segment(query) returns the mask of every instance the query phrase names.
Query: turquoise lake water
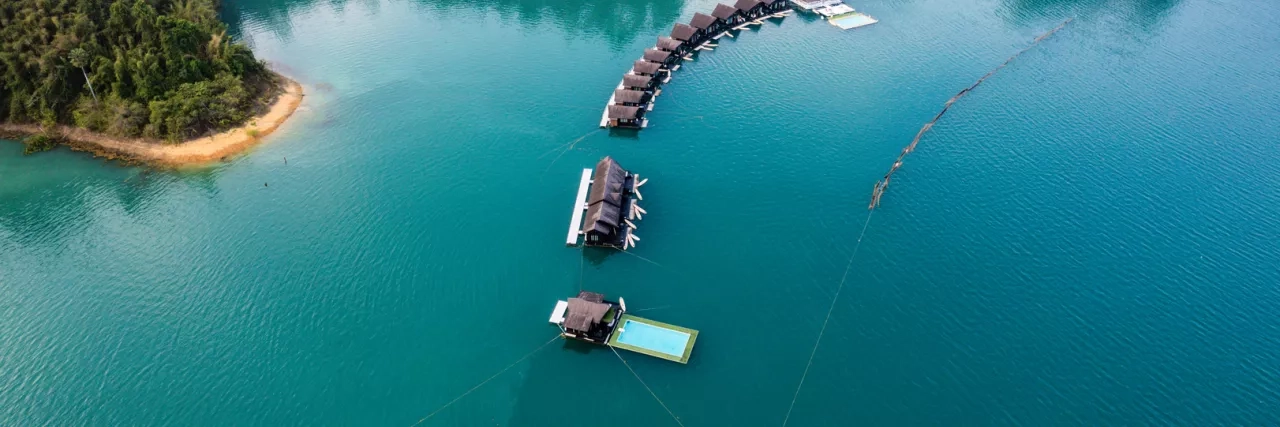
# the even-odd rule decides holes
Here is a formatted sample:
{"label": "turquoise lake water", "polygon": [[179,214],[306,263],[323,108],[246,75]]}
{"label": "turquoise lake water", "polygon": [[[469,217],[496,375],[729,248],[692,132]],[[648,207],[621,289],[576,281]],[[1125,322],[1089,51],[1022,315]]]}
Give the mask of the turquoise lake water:
{"label": "turquoise lake water", "polygon": [[[224,0],[224,17],[261,57],[304,84],[309,95],[294,118],[253,152],[208,169],[173,172],[124,167],[64,149],[24,158],[17,143],[0,143],[0,425],[413,425],[556,335],[546,320],[555,303],[583,288],[622,298],[641,316],[701,331],[688,366],[623,351],[629,365],[686,426],[766,426],[789,425],[1275,425],[1280,418],[1280,90],[1280,3],[1242,0],[866,0],[850,4],[882,22],[849,32],[801,15],[747,30],[678,71],[641,133],[597,131],[601,109],[622,72],[672,24],[713,8],[709,1]],[[545,426],[585,420],[618,427],[677,425],[610,350],[555,341],[425,421],[422,426]],[[631,254],[584,252],[562,244],[580,172],[606,154],[647,179],[640,244]],[[1011,64],[953,107],[906,161],[869,224],[816,354],[813,347],[865,221],[871,188],[925,122],[955,93],[1068,16],[1076,21]],[[795,391],[812,353],[812,366],[798,396]]]}

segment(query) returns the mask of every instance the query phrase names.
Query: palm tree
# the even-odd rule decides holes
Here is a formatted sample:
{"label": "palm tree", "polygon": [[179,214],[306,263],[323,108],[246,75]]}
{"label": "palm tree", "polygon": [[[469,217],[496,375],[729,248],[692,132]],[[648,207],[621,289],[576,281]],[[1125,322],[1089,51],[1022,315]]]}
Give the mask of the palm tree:
{"label": "palm tree", "polygon": [[91,60],[90,54],[81,48],[71,50],[69,58],[72,65],[80,68],[85,78],[94,99],[95,105],[98,103],[98,100],[90,79],[85,68]]}

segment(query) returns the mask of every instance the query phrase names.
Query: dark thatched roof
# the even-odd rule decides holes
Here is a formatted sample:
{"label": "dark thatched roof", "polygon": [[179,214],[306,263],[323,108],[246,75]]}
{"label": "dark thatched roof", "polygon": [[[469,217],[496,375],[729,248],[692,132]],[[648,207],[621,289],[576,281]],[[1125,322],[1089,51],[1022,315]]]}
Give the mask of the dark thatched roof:
{"label": "dark thatched roof", "polygon": [[599,303],[603,302],[604,295],[599,293],[587,291],[580,291],[577,298],[585,300],[591,302]]}
{"label": "dark thatched roof", "polygon": [[650,75],[655,74],[659,71],[661,65],[651,62],[642,60],[638,60],[633,63],[633,71],[637,73],[650,74]]}
{"label": "dark thatched roof", "polygon": [[609,311],[610,305],[598,302],[593,302],[579,298],[569,298],[568,303],[567,314],[563,324],[566,329],[581,331],[586,331],[590,329],[591,325],[600,323],[604,316]]}
{"label": "dark thatched roof", "polygon": [[645,89],[649,88],[652,80],[652,76],[642,76],[628,74],[623,76],[622,82],[624,87],[628,87],[641,88]]}
{"label": "dark thatched roof", "polygon": [[713,16],[719,19],[723,20],[727,20],[735,14],[737,10],[733,7],[722,4],[717,4],[712,13]]}
{"label": "dark thatched roof", "polygon": [[614,99],[616,103],[642,103],[647,102],[648,93],[640,91],[621,89],[616,89],[614,92]]}
{"label": "dark thatched roof", "polygon": [[738,0],[735,4],[735,8],[741,11],[749,11],[761,4],[761,0]]}
{"label": "dark thatched roof", "polygon": [[690,40],[696,32],[697,30],[694,28],[682,23],[675,24],[671,33],[671,37],[677,40],[686,41]]}
{"label": "dark thatched roof", "polygon": [[612,105],[608,107],[610,119],[633,119],[638,118],[641,109],[638,107],[624,106]]}
{"label": "dark thatched roof", "polygon": [[776,0],[762,0],[760,1],[766,5],[772,5]]}
{"label": "dark thatched roof", "polygon": [[700,13],[695,13],[693,17],[690,22],[691,26],[696,28],[705,30],[715,23],[717,19],[712,16]]}
{"label": "dark thatched roof", "polygon": [[657,48],[668,51],[675,51],[683,46],[683,42],[672,39],[664,36],[660,36],[656,44]]}
{"label": "dark thatched roof", "polygon": [[650,48],[645,50],[645,52],[642,59],[649,61],[658,63],[662,63],[666,61],[672,54],[671,52]]}
{"label": "dark thatched roof", "polygon": [[[591,190],[588,197],[588,205],[586,216],[585,231],[611,236],[617,235],[623,216],[622,210],[627,172],[615,161],[611,158],[606,156],[596,165]],[[637,119],[643,110],[637,107],[612,105],[608,107],[610,119]]]}

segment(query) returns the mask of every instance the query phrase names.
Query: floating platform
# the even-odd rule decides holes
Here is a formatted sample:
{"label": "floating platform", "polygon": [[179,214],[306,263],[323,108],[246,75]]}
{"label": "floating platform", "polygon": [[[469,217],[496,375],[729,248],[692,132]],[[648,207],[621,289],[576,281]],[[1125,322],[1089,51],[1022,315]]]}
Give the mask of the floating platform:
{"label": "floating platform", "polygon": [[584,168],[581,175],[580,184],[575,200],[566,241],[566,246],[577,246],[580,234],[583,214],[587,208],[586,200],[592,176],[592,169],[588,168]]}
{"label": "floating platform", "polygon": [[853,12],[831,17],[828,21],[833,25],[844,30],[862,27],[880,22],[869,15]]}
{"label": "floating platform", "polygon": [[699,332],[695,330],[642,318],[624,313],[608,339],[607,345],[617,348],[631,351],[684,364],[689,360]]}
{"label": "floating platform", "polygon": [[626,314],[626,301],[620,297],[616,302],[607,300],[603,294],[585,291],[580,291],[577,297],[557,301],[548,321],[560,328],[562,337],[617,348],[684,364],[689,361],[699,331]]}

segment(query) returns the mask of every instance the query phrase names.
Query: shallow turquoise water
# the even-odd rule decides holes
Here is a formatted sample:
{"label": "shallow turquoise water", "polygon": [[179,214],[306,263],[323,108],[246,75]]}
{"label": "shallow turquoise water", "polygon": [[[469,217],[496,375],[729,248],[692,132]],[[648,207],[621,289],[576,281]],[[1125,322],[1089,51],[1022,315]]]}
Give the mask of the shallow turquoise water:
{"label": "shallow turquoise water", "polygon": [[[0,425],[411,425],[555,336],[545,319],[556,302],[582,287],[620,297],[645,317],[701,331],[689,365],[627,353],[628,363],[686,426],[781,424],[795,395],[789,425],[972,425],[1275,424],[1280,421],[1280,333],[1273,318],[1280,307],[1280,144],[1280,29],[1280,4],[1239,0],[882,0],[851,4],[882,22],[849,32],[798,15],[748,31],[683,68],[662,96],[644,133],[596,131],[601,108],[620,75],[655,37],[712,2],[224,0],[226,17],[258,53],[307,86],[305,106],[281,131],[247,156],[201,171],[145,172],[62,150],[22,159],[17,143],[0,146]],[[622,427],[675,424],[611,351],[555,342],[422,424],[543,426],[594,417]],[[579,172],[607,153],[648,179],[637,256],[567,250],[561,243]],[[948,98],[1069,15],[1077,20],[960,101],[910,156],[869,224],[801,393],[795,391],[863,224],[871,185]]]}

